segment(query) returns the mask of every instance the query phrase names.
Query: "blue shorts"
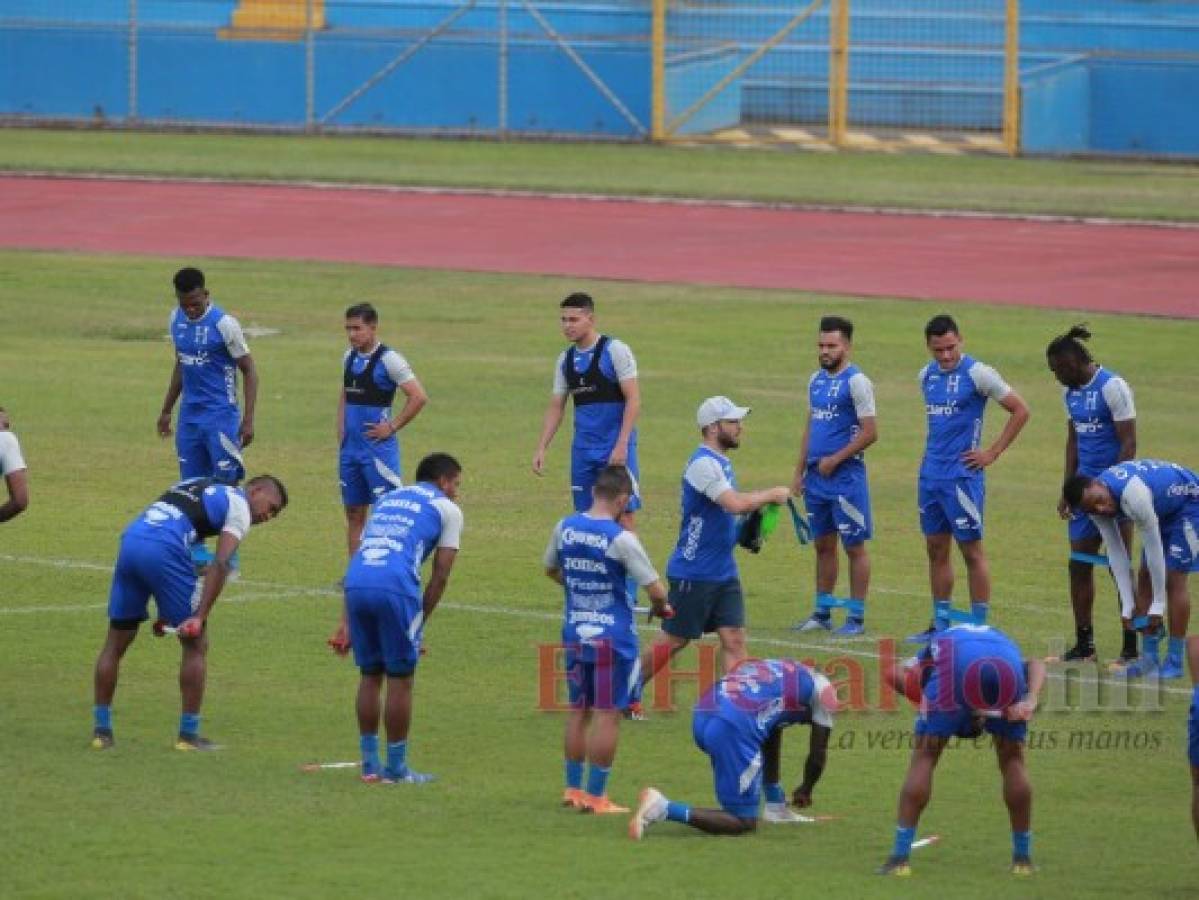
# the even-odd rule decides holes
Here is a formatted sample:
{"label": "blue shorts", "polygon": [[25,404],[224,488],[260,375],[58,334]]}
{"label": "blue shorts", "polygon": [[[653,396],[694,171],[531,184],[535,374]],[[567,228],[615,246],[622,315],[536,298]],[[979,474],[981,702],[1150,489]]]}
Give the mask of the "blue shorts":
{"label": "blue shorts", "polygon": [[[592,506],[592,496],[591,491],[599,471],[608,465],[611,448],[588,448],[572,447],[571,456],[571,488],[573,505],[576,512],[584,512]],[[639,481],[639,469],[636,443],[630,443],[626,466],[633,481],[633,494],[626,508],[626,512],[635,512],[641,508]]]}
{"label": "blue shorts", "polygon": [[744,600],[741,585],[738,579],[718,582],[697,581],[669,578],[668,600],[675,613],[673,617],[662,622],[662,630],[671,635],[689,640],[697,639],[720,628],[742,628],[745,624]]}
{"label": "blue shorts", "polygon": [[1188,753],[1191,766],[1199,768],[1199,685],[1195,685],[1193,692],[1188,723]]}
{"label": "blue shorts", "polygon": [[407,596],[399,592],[381,589],[347,587],[345,594],[350,636],[356,664],[364,674],[385,674],[395,677],[412,676],[418,663],[423,632],[422,602],[420,598]]}
{"label": "blue shorts", "polygon": [[240,414],[235,409],[225,414],[211,414],[200,417],[185,416],[181,411],[176,427],[176,443],[181,479],[211,477],[225,484],[236,484],[246,477],[239,438]]}
{"label": "blue shorts", "polygon": [[762,789],[762,760],[761,747],[738,733],[730,723],[712,713],[696,712],[693,716],[693,738],[697,746],[709,756],[713,773],[715,792],[718,802],[725,811],[741,819],[758,819]]}
{"label": "blue shorts", "polygon": [[343,451],[339,454],[339,476],[343,506],[369,506],[385,493],[403,487],[398,441],[382,442],[373,450]]}
{"label": "blue shorts", "polygon": [[1161,528],[1161,533],[1166,560],[1166,567],[1171,570],[1183,572],[1199,572],[1199,509],[1188,508],[1184,514]]}
{"label": "blue shorts", "polygon": [[[1019,658],[994,657],[976,660],[964,670],[960,667],[954,668],[952,696],[947,688],[943,693],[940,677],[946,668],[935,665],[925,669],[922,707],[915,724],[915,734],[947,738],[953,737],[970,738],[976,735],[977,710],[1008,706],[1022,698],[1027,691],[1022,662]],[[982,727],[987,733],[1023,744],[1027,734],[1027,722],[1011,722],[1002,718],[982,718]]]}
{"label": "blue shorts", "polygon": [[920,522],[923,534],[927,536],[951,532],[956,541],[964,543],[982,539],[985,501],[985,480],[981,477],[948,479],[918,479],[918,499]]}
{"label": "blue shorts", "polygon": [[638,697],[641,678],[640,657],[625,658],[612,653],[610,649],[593,655],[598,657],[596,661],[584,661],[575,649],[567,647],[566,665],[569,702],[572,708],[595,709],[625,709]]}
{"label": "blue shorts", "polygon": [[1087,540],[1098,540],[1101,536],[1097,527],[1089,515],[1079,512],[1073,512],[1068,522],[1068,536],[1071,543]]}
{"label": "blue shorts", "polygon": [[192,615],[199,602],[198,581],[188,549],[179,543],[122,537],[111,585],[108,610],[109,620],[145,621],[148,617],[147,610],[149,597],[153,596],[159,617],[176,627]]}
{"label": "blue shorts", "polygon": [[872,518],[869,493],[864,466],[858,465],[847,469],[844,464],[829,478],[821,477],[814,464],[809,466],[804,479],[804,501],[814,536],[818,537],[835,532],[840,534],[842,544],[847,547],[859,545],[872,537]]}

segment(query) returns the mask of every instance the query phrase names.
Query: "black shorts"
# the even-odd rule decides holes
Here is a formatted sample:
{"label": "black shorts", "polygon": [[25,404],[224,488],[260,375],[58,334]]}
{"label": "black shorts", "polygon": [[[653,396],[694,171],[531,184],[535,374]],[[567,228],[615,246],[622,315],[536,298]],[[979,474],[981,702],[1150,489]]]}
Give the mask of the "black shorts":
{"label": "black shorts", "polygon": [[717,582],[695,581],[669,578],[669,601],[675,612],[674,617],[663,622],[663,631],[673,636],[690,640],[699,638],[720,628],[743,628],[745,623],[743,595],[739,579]]}

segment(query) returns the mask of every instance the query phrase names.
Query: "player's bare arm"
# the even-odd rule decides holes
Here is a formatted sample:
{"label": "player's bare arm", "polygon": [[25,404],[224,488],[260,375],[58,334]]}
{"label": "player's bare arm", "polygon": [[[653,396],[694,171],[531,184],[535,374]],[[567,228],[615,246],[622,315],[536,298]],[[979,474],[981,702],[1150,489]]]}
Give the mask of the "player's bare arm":
{"label": "player's bare arm", "polygon": [[244,405],[239,433],[239,438],[242,448],[247,447],[252,443],[254,436],[254,421],[259,381],[255,364],[251,355],[247,353],[236,360],[237,366],[242,375],[243,385]]}
{"label": "player's bare arm", "polygon": [[641,410],[641,398],[638,379],[634,377],[621,380],[620,384],[625,402],[620,431],[608,461],[612,465],[627,465],[628,458],[629,440]]}
{"label": "player's bare arm", "polygon": [[171,418],[174,407],[182,391],[182,381],[181,366],[177,358],[176,358],[157,424],[157,433],[162,438],[168,438],[172,435]]}
{"label": "player's bare arm", "polygon": [[414,378],[398,386],[405,396],[404,405],[395,419],[387,420],[369,425],[365,430],[366,437],[373,441],[385,440],[393,436],[415,418],[428,402],[428,396],[418,379]]}
{"label": "player's bare arm", "polygon": [[878,435],[876,417],[860,417],[859,422],[859,430],[852,440],[840,450],[821,459],[817,465],[818,472],[825,477],[830,477],[840,465],[876,442]]}
{"label": "player's bare arm", "polygon": [[544,474],[546,452],[561,423],[564,416],[567,394],[552,394],[545,411],[543,418],[543,424],[537,447],[532,462],[532,471],[539,476]]}
{"label": "player's bare arm", "polygon": [[1009,413],[1008,418],[998,438],[989,448],[969,451],[963,454],[963,458],[968,468],[980,470],[990,466],[1015,440],[1030,418],[1031,413],[1025,401],[1014,391],[1010,391],[1003,399],[998,401],[999,405]]}

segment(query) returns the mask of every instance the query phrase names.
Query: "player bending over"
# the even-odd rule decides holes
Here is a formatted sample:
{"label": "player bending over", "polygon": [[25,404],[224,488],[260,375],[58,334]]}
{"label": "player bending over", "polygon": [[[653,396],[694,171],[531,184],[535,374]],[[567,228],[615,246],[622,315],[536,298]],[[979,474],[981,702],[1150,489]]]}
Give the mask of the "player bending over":
{"label": "player bending over", "polygon": [[[283,483],[265,474],[250,480],[243,489],[221,484],[210,478],[191,479],[172,486],[124,530],[113,576],[108,609],[109,625],[105,642],[96,662],[94,676],[95,707],[92,747],[101,751],[114,746],[111,708],[123,656],[136,637],[140,624],[147,619],[148,599],[153,595],[160,620],[176,631],[182,651],[179,681],[183,701],[176,750],[212,750],[217,746],[199,735],[200,709],[206,680],[207,620],[233,566],[231,560],[250,527],[272,520],[289,502]],[[193,543],[217,536],[215,559],[208,567],[198,591],[191,554]]]}
{"label": "player bending over", "polygon": [[[616,751],[620,719],[640,681],[639,645],[634,616],[636,586],[645,587],[652,604],[651,614],[667,617],[673,614],[666,602],[666,589],[635,533],[618,524],[635,490],[631,476],[625,466],[608,465],[599,471],[591,488],[592,500],[589,510],[564,518],[554,528],[543,559],[547,576],[564,587],[565,603],[561,642],[566,647],[570,710],[565,733],[565,789],[562,805],[593,813],[627,813],[629,809],[616,805],[606,795],[607,782]],[[590,762],[586,790],[582,781],[585,760]]]}
{"label": "player bending over", "polygon": [[1018,645],[1001,632],[988,626],[966,624],[937,632],[927,648],[902,669],[895,668],[887,675],[894,687],[920,706],[914,730],[916,744],[900,795],[893,850],[878,871],[881,875],[910,876],[909,856],[920,817],[931,797],[933,774],[943,750],[952,738],[974,739],[985,731],[992,735],[1003,783],[1003,796],[1009,812],[1013,848],[1011,872],[1016,875],[1031,875],[1031,813],[1032,793],[1025,767],[1023,748],[1030,720],[1045,678],[1045,665],[1039,660],[1023,660]]}
{"label": "player bending over", "polygon": [[765,780],[766,822],[804,821],[788,809],[780,777],[782,729],[795,724],[811,725],[810,745],[802,782],[794,790],[791,803],[800,808],[811,806],[813,791],[826,766],[827,750],[837,704],[834,690],[825,677],[790,659],[746,659],[702,696],[693,711],[693,738],[697,746],[710,757],[719,809],[696,808],[669,799],[652,786],[641,791],[638,807],[629,824],[629,837],[639,841],[649,826],[668,819],[715,835],[740,835],[756,830]]}
{"label": "player bending over", "polygon": [[[411,722],[414,678],[420,655],[424,628],[443,595],[460,546],[463,517],[456,501],[461,481],[461,465],[449,454],[436,453],[426,456],[417,466],[414,484],[384,494],[373,506],[359,545],[349,563],[344,580],[345,605],[342,622],[328,644],[341,655],[352,649],[361,676],[356,701],[362,759],[361,779],[366,783],[426,783],[434,776],[410,770],[407,764],[408,735]],[[381,716],[387,737],[386,766],[380,763],[377,733]],[[432,574],[422,593],[420,577],[421,565],[433,555]],[[381,708],[380,700],[386,676],[386,701]]]}

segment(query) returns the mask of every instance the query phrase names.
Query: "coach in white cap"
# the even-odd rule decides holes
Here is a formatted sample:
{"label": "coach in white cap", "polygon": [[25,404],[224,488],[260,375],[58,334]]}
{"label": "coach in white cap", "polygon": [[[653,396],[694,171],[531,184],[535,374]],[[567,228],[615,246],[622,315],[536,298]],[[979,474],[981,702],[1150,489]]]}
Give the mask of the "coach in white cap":
{"label": "coach in white cap", "polygon": [[[706,399],[698,409],[697,420],[702,440],[686,465],[682,479],[682,517],[677,545],[668,562],[669,600],[674,609],[675,617],[663,621],[662,629],[672,656],[702,634],[715,632],[720,639],[725,672],[746,657],[743,595],[733,551],[737,541],[737,516],[752,513],[768,503],[786,503],[790,488],[783,486],[745,493],[737,491],[734,471],[726,453],[740,446],[743,422],[750,410],[721,395]],[[646,682],[656,673],[652,649],[643,656],[642,669]],[[660,655],[658,667],[665,663],[666,655]]]}

